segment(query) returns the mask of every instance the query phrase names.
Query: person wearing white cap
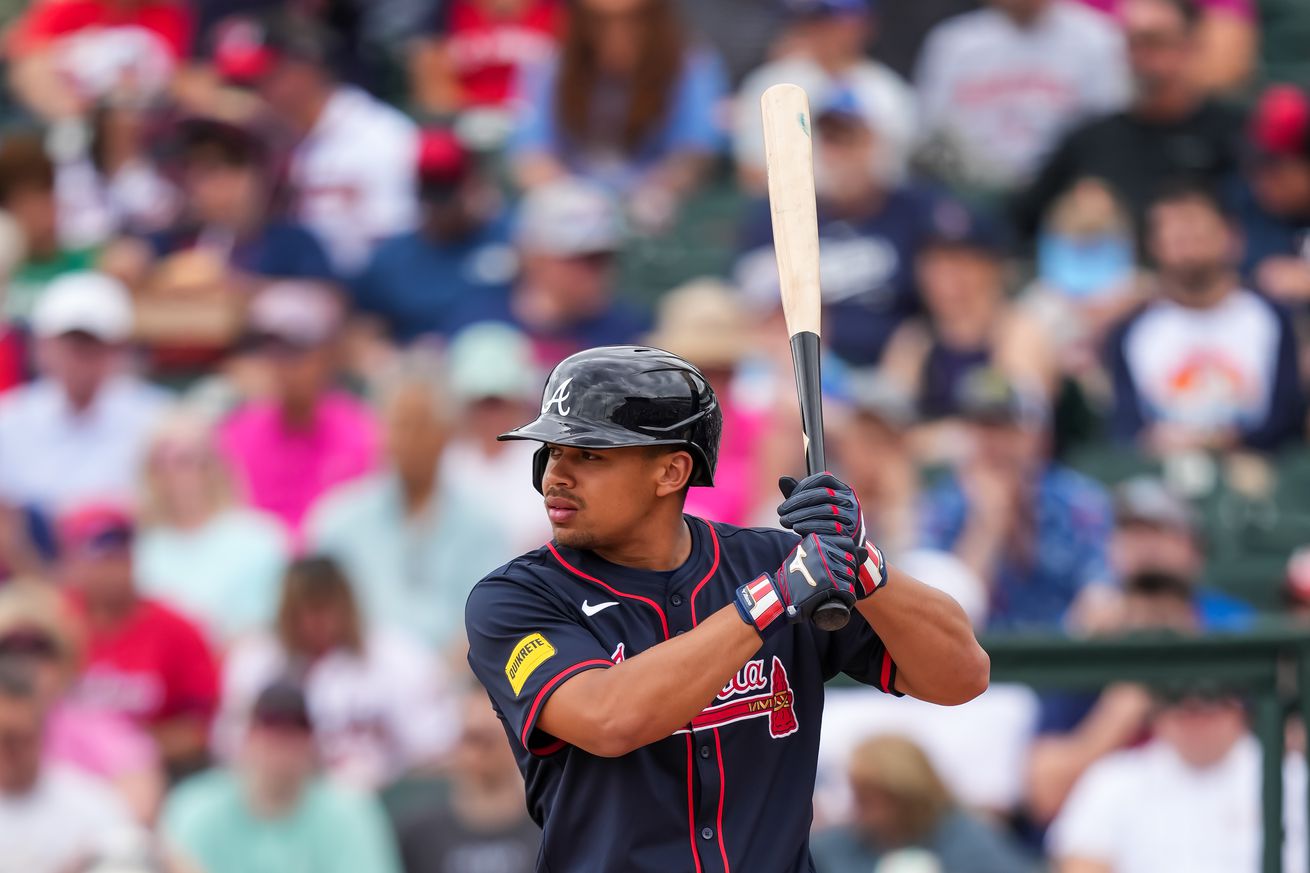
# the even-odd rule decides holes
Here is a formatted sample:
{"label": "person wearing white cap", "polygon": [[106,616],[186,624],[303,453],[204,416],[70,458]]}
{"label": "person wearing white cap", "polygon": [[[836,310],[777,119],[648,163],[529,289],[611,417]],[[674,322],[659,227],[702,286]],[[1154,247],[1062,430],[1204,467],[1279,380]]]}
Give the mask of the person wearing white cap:
{"label": "person wearing white cap", "polygon": [[523,200],[517,219],[516,241],[522,262],[521,276],[511,295],[511,311],[514,321],[533,339],[539,364],[554,364],[576,351],[597,346],[628,343],[644,332],[648,320],[615,297],[618,253],[623,243],[624,224],[617,202],[598,185],[580,179],[566,178],[532,190]]}
{"label": "person wearing white cap", "polygon": [[128,290],[116,280],[98,272],[69,273],[53,281],[34,309],[31,322],[42,378],[8,393],[0,402],[0,501],[51,513],[88,499],[130,498],[134,492],[138,470],[149,434],[169,402],[168,394],[126,372],[125,348],[133,333],[133,308]]}

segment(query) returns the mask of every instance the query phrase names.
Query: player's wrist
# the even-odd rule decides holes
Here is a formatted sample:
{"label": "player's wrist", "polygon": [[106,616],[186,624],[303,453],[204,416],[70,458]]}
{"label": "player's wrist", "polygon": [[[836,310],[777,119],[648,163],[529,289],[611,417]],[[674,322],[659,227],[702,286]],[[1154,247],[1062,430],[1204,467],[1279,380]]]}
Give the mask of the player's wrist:
{"label": "player's wrist", "polygon": [[754,579],[738,587],[734,601],[739,615],[746,624],[754,627],[761,637],[785,623],[786,611],[779,591],[772,577],[767,574],[762,574]]}
{"label": "player's wrist", "polygon": [[878,547],[871,542],[866,540],[861,547],[860,552],[863,560],[857,568],[855,592],[857,599],[862,600],[871,596],[886,585],[888,580],[888,570],[884,555]]}

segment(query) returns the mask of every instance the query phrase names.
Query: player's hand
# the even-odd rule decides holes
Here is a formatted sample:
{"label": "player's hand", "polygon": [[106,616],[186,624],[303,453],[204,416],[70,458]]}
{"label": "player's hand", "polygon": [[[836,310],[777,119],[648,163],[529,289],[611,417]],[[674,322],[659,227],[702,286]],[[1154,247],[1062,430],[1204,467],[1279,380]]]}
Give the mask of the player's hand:
{"label": "player's hand", "polygon": [[861,599],[870,595],[887,582],[886,564],[880,549],[869,541],[860,501],[853,489],[830,473],[824,472],[811,475],[799,481],[791,477],[781,477],[779,487],[785,499],[778,507],[780,525],[801,535],[818,534],[822,536],[850,538],[855,548],[857,573],[856,595]]}
{"label": "player's hand", "polygon": [[755,627],[762,636],[788,623],[809,621],[818,607],[833,596],[851,607],[856,602],[858,585],[856,555],[848,538],[820,536],[812,533],[801,540],[774,574],[763,574],[738,589],[736,603],[743,620]]}

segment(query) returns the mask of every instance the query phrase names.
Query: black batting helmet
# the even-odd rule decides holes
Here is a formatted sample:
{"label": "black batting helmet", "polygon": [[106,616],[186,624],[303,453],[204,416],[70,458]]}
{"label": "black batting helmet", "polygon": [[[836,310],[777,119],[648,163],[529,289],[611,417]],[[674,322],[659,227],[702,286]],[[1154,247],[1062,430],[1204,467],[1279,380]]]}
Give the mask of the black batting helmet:
{"label": "black batting helmet", "polygon": [[[540,415],[534,421],[499,436],[499,440],[531,440],[570,447],[601,449],[649,445],[663,445],[684,447],[693,457],[694,465],[689,484],[695,486],[712,486],[722,427],[722,413],[713,390],[706,378],[692,364],[664,350],[637,346],[607,346],[576,353],[557,365],[546,381]],[[548,453],[545,444],[534,456],[533,484],[540,493]]]}

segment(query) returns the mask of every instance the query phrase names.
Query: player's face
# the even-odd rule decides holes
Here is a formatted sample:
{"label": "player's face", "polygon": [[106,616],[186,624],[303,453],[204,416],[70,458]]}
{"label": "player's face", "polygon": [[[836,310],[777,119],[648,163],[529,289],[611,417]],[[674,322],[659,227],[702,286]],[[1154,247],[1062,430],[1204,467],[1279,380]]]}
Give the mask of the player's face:
{"label": "player's face", "polygon": [[547,513],[556,541],[567,547],[582,550],[595,550],[626,541],[649,519],[657,500],[666,494],[668,486],[664,478],[671,453],[653,453],[643,446],[596,450],[550,445],[542,486]]}

